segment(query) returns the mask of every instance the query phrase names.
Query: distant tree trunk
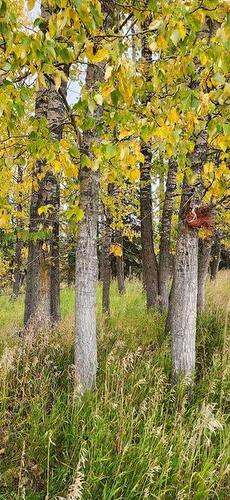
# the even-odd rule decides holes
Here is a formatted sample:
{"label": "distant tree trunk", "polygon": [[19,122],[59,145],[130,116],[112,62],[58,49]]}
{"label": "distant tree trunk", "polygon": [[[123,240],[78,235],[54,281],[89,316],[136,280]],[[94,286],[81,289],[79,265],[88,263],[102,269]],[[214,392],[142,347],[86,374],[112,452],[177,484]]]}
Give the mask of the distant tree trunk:
{"label": "distant tree trunk", "polygon": [[[42,218],[38,213],[38,208],[43,205],[42,200],[45,194],[45,191],[43,187],[44,182],[40,183],[38,190],[34,189],[33,185],[37,183],[37,179],[42,170],[43,162],[39,160],[36,164],[35,170],[32,175],[32,190],[31,197],[29,231],[30,237],[28,247],[28,256],[26,280],[25,305],[24,321],[26,326],[29,321],[36,324],[40,320],[43,318],[44,324],[50,319],[50,314],[46,314],[50,307],[45,305],[47,294],[43,298],[44,285],[41,284],[46,281],[43,276],[44,268],[44,257],[43,242],[35,239],[35,235],[42,223]],[[43,91],[38,94],[36,101],[36,116],[45,114],[47,96],[47,92]],[[44,305],[44,312],[43,308],[40,304]]]}
{"label": "distant tree trunk", "polygon": [[51,319],[52,323],[56,323],[61,320],[60,299],[60,273],[59,250],[59,202],[60,198],[59,193],[59,188],[57,184],[57,190],[56,194],[57,196],[56,200],[57,204],[57,210],[55,215],[56,219],[53,223],[53,229],[51,242],[50,249],[51,264],[50,273],[50,282],[51,290],[50,288],[51,304]]}
{"label": "distant tree trunk", "polygon": [[152,205],[151,182],[151,153],[147,144],[142,146],[141,150],[145,157],[145,163],[141,164],[140,171],[140,203],[141,225],[142,258],[143,264],[143,279],[146,293],[147,303],[147,308],[150,308],[156,304],[158,299],[158,275],[157,262],[154,250],[153,239],[152,214]]}
{"label": "distant tree trunk", "polygon": [[176,187],[176,182],[177,164],[175,160],[170,160],[169,162],[167,178],[166,185],[166,189],[163,207],[162,219],[161,224],[160,242],[159,265],[159,288],[160,302],[162,310],[168,310],[169,292],[170,267],[170,244],[171,228],[173,211],[174,203],[174,198]]}
{"label": "distant tree trunk", "polygon": [[[45,164],[44,160],[38,160],[33,173],[33,180],[30,209],[30,218],[29,229],[30,237],[29,241],[25,303],[24,323],[32,322],[35,327],[40,324],[45,325],[60,319],[60,295],[59,272],[59,206],[60,202],[59,187],[59,183],[53,172],[47,172],[40,181],[44,168]],[[36,100],[35,111],[35,117],[40,118],[45,117],[54,140],[61,140],[63,129],[63,121],[65,113],[65,109],[62,96],[57,92],[53,83],[47,82],[48,88],[38,92]],[[48,204],[52,205],[53,208],[49,215],[38,214],[38,208]],[[41,12],[42,17],[46,20],[50,17],[49,7],[42,3]],[[50,233],[47,239],[37,239],[36,233],[42,228],[46,232]],[[66,81],[62,81],[61,88],[62,94],[66,95],[67,89]],[[63,69],[68,75],[68,67]]]}
{"label": "distant tree trunk", "polygon": [[21,283],[22,285],[22,277],[23,275],[21,267],[22,262],[21,261],[21,256],[23,245],[23,243],[19,238],[16,242],[15,250],[14,269],[14,273],[13,288],[12,292],[13,294],[13,298],[17,298],[19,294]]}
{"label": "distant tree trunk", "polygon": [[[14,299],[18,297],[23,278],[22,263],[22,255],[23,243],[20,239],[20,234],[17,233],[17,236],[15,248],[14,268],[13,275],[13,288],[12,293]],[[17,177],[16,181],[18,185],[22,184],[23,178],[23,170],[21,165],[18,165],[17,170]],[[16,207],[19,214],[22,212],[22,193],[19,187],[19,200]],[[22,220],[17,216],[16,221],[17,226],[20,230],[22,227]]]}
{"label": "distant tree trunk", "polygon": [[71,234],[68,238],[67,244],[68,244],[67,264],[67,284],[69,288],[74,282],[75,278],[75,264],[76,266],[75,259],[75,244],[74,239],[72,235]]}
{"label": "distant tree trunk", "polygon": [[[196,190],[194,186],[189,186],[185,177],[181,203],[179,232],[176,251],[175,264],[172,289],[171,291],[167,326],[172,334],[172,353],[173,375],[175,379],[183,377],[191,381],[195,368],[195,350],[197,307],[198,279],[198,234],[196,229],[189,227],[185,220],[185,216],[189,209],[194,210],[194,207],[200,204],[200,195]],[[192,170],[199,176],[204,162],[205,162],[207,145],[206,132],[201,132],[198,138],[193,152],[190,158]]]}
{"label": "distant tree trunk", "polygon": [[[152,154],[150,145],[142,143],[141,147],[141,151],[144,156],[145,160],[140,166],[140,204],[141,226],[142,257],[143,275],[144,287],[145,287],[147,303],[147,308],[150,308],[156,304],[158,300],[158,271],[157,262],[154,250],[153,238],[152,215],[152,204],[151,181],[151,168]],[[152,62],[152,53],[148,46],[147,38],[143,37],[142,40],[142,56],[145,62],[146,68],[145,72],[148,81],[149,68]],[[146,104],[148,103],[150,96],[146,95]]]}
{"label": "distant tree trunk", "polygon": [[[52,230],[50,245],[50,280],[51,320],[54,324],[61,320],[60,301],[60,262],[59,249],[59,222],[60,200],[60,190],[59,181],[55,175],[52,175],[52,187],[51,191],[52,195],[49,203],[54,207],[49,216],[49,224]],[[65,110],[62,98],[52,84],[49,94],[48,107],[48,120],[53,139],[58,141],[62,138],[63,130],[63,121],[65,114]],[[63,80],[61,87],[61,91],[66,97],[67,91],[67,82]],[[67,76],[70,68],[66,67],[64,69],[66,77]]]}
{"label": "distant tree trunk", "polygon": [[125,285],[124,266],[123,247],[123,237],[120,230],[115,230],[115,242],[121,246],[122,251],[122,255],[120,256],[116,256],[116,271],[118,287],[119,294],[122,295],[125,293]]}
{"label": "distant tree trunk", "polygon": [[210,261],[211,252],[212,244],[213,243],[212,239],[208,238],[209,239],[199,239],[198,265],[198,283],[197,306],[197,312],[199,313],[204,310],[205,304],[205,285],[209,267]]}
{"label": "distant tree trunk", "polygon": [[107,221],[105,221],[105,225],[103,238],[102,257],[102,280],[103,284],[102,289],[102,308],[104,313],[110,314],[110,291],[111,269],[110,255],[111,235],[111,229]]}
{"label": "distant tree trunk", "polygon": [[218,238],[215,238],[214,241],[213,248],[212,246],[211,258],[210,267],[211,275],[211,279],[214,280],[216,279],[218,273],[220,261],[221,251],[221,246],[219,240],[218,242]]}
{"label": "distant tree trunk", "polygon": [[[97,365],[96,317],[96,289],[98,273],[97,250],[97,231],[98,207],[99,173],[85,167],[81,167],[79,176],[80,186],[80,207],[84,212],[83,218],[79,223],[78,227],[76,251],[76,333],[75,354],[76,382],[78,389],[81,393],[90,388],[95,384]],[[89,91],[91,91],[96,88],[96,82],[103,81],[105,68],[105,64],[101,63],[94,65],[89,63],[87,68],[86,81],[86,85]],[[91,143],[98,140],[95,131],[91,131],[83,133],[82,149],[93,161],[93,155],[91,149]],[[104,0],[101,3],[102,11],[106,14],[104,24],[105,28],[111,25],[112,4],[108,1]],[[98,108],[95,115],[99,118],[102,110]]]}
{"label": "distant tree trunk", "polygon": [[[102,240],[102,254],[101,258],[102,270],[102,309],[104,313],[110,314],[110,292],[111,270],[111,257],[110,253],[111,241],[112,232],[111,225],[112,220],[108,209],[106,206],[105,211],[105,215],[103,231]],[[108,188],[108,196],[112,195],[113,191],[113,185],[109,183]]]}
{"label": "distant tree trunk", "polygon": [[[159,222],[160,222],[162,218],[163,206],[164,199],[165,195],[165,175],[163,171],[159,176],[159,217]],[[160,159],[163,164],[163,161],[160,157]]]}

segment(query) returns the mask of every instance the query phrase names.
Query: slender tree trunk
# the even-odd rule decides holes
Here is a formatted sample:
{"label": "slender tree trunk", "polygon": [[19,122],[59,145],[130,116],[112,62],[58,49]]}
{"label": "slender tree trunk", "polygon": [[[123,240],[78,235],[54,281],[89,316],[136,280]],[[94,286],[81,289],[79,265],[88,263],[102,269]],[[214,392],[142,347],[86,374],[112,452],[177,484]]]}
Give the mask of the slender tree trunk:
{"label": "slender tree trunk", "polygon": [[[197,307],[198,279],[198,234],[196,229],[189,227],[185,220],[186,213],[200,204],[200,196],[194,186],[189,186],[185,178],[181,203],[179,232],[176,251],[175,264],[172,288],[171,292],[167,324],[172,336],[172,355],[173,375],[175,379],[185,378],[191,381],[195,368],[195,350]],[[190,158],[193,172],[200,176],[202,166],[205,161],[207,145],[206,132],[201,132],[198,138],[193,152]]]}
{"label": "slender tree trunk", "polygon": [[73,235],[69,235],[67,242],[68,246],[67,265],[67,286],[69,287],[74,283],[75,277],[75,265],[76,267],[75,258],[75,245],[74,238],[71,236]]}
{"label": "slender tree trunk", "polygon": [[[33,173],[33,180],[30,209],[30,218],[29,229],[30,237],[29,241],[25,303],[24,323],[32,322],[35,327],[60,320],[60,295],[59,272],[59,207],[60,203],[59,184],[58,180],[52,172],[47,172],[40,181],[46,163],[42,160],[38,160]],[[48,88],[38,92],[36,100],[35,113],[35,117],[40,118],[45,117],[52,136],[53,140],[60,140],[63,130],[63,124],[65,113],[65,109],[62,97],[56,90],[54,84],[49,82]],[[49,215],[38,214],[38,208],[48,204],[53,205],[53,210]],[[46,21],[50,15],[49,7],[42,4],[41,11],[42,16]],[[37,239],[36,234],[42,227],[44,231],[49,232],[47,239]],[[67,87],[66,81],[62,81],[61,88],[62,94],[66,95]],[[69,70],[66,66],[64,70],[67,75]]]}
{"label": "slender tree trunk", "polygon": [[22,264],[21,259],[21,255],[23,247],[23,243],[19,238],[16,242],[15,250],[14,269],[13,291],[12,289],[13,298],[17,298],[19,294],[20,288],[22,283],[22,279],[23,273],[21,267]]}
{"label": "slender tree trunk", "polygon": [[116,271],[118,287],[119,294],[122,295],[125,293],[125,286],[124,267],[123,247],[123,237],[121,233],[121,231],[117,230],[115,232],[115,242],[121,246],[122,251],[122,255],[120,256],[116,256]]}
{"label": "slender tree trunk", "polygon": [[[102,239],[102,253],[101,257],[102,273],[102,284],[103,282],[102,291],[102,310],[109,315],[110,313],[110,293],[111,271],[111,257],[110,250],[112,238],[112,218],[111,211],[108,206],[105,206],[104,213],[104,221]],[[109,182],[107,193],[108,197],[114,197],[114,184]]]}
{"label": "slender tree trunk", "polygon": [[214,243],[212,248],[211,257],[210,267],[211,275],[211,279],[214,280],[216,279],[218,273],[220,261],[221,251],[221,246],[218,240],[218,238],[215,238]]}
{"label": "slender tree trunk", "polygon": [[111,257],[110,253],[111,241],[111,232],[112,234],[111,225],[111,218],[109,217],[108,210],[106,210],[104,225],[103,231],[102,254],[102,284],[103,282],[102,289],[102,308],[104,313],[110,314],[110,292],[111,270]]}
{"label": "slender tree trunk", "polygon": [[[60,200],[60,190],[59,181],[54,174],[50,179],[52,179],[52,196],[49,203],[54,207],[49,216],[49,224],[52,229],[50,248],[50,284],[51,288],[50,290],[51,312],[50,310],[51,320],[54,323],[58,322],[61,318],[60,303],[60,279],[59,234],[59,222]],[[49,126],[54,140],[60,141],[63,131],[63,123],[65,114],[65,110],[62,98],[52,85],[49,93],[48,110],[48,116]],[[66,97],[67,91],[67,82],[63,80],[61,87],[62,92]],[[65,67],[64,70],[67,77],[70,68]]]}
{"label": "slender tree trunk", "polygon": [[[164,172],[159,175],[159,212],[158,219],[160,224],[161,218],[162,220],[162,216],[163,210],[162,210],[165,194],[165,176]],[[162,158],[160,158],[161,162],[163,162]]]}
{"label": "slender tree trunk", "polygon": [[205,285],[209,267],[210,262],[211,250],[213,242],[211,238],[207,239],[199,239],[198,265],[198,283],[197,306],[197,311],[198,313],[202,312],[205,306]]}
{"label": "slender tree trunk", "polygon": [[[96,289],[98,273],[97,248],[98,195],[99,187],[99,173],[85,167],[80,167],[80,207],[84,212],[84,217],[80,222],[78,227],[76,251],[76,332],[75,355],[76,379],[78,390],[82,393],[86,390],[91,388],[95,383],[97,367],[96,315]],[[86,85],[90,92],[96,88],[96,82],[103,81],[105,68],[105,63],[99,63],[98,65],[88,64],[86,79]],[[91,144],[98,140],[96,132],[84,132],[82,148],[86,154],[93,160],[93,155],[91,149]],[[108,1],[104,0],[100,3],[105,16],[104,29],[111,25],[112,4]],[[97,119],[101,114],[101,108],[98,108],[96,112]]]}
{"label": "slender tree trunk", "polygon": [[54,324],[61,320],[60,299],[60,273],[59,250],[59,203],[60,199],[58,182],[56,188],[56,207],[55,220],[53,220],[53,227],[51,243],[50,248],[51,264],[50,273],[50,287],[51,312],[51,320]]}
{"label": "slender tree trunk", "polygon": [[146,294],[147,304],[147,308],[150,308],[156,304],[158,299],[158,275],[157,262],[154,250],[153,239],[152,214],[152,205],[151,182],[151,153],[147,144],[142,146],[142,152],[145,157],[145,163],[141,164],[140,171],[140,203],[141,225],[142,258],[143,266],[143,278]]}
{"label": "slender tree trunk", "polygon": [[[23,272],[21,267],[22,265],[22,258],[21,260],[22,255],[23,243],[20,239],[20,235],[19,237],[17,233],[17,238],[15,248],[14,268],[13,277],[13,287],[12,294],[14,299],[18,297],[23,278]],[[22,184],[23,176],[23,170],[21,165],[18,165],[17,170],[17,183],[19,186]],[[22,193],[19,188],[19,200],[17,204],[17,212],[20,214],[22,211]],[[18,216],[16,222],[18,228],[21,229],[22,227],[22,220]]]}
{"label": "slender tree trunk", "polygon": [[[147,308],[150,308],[156,304],[158,300],[158,269],[157,262],[154,250],[153,238],[152,215],[152,204],[151,181],[151,167],[152,155],[150,147],[148,144],[142,143],[141,147],[141,151],[144,156],[145,160],[140,166],[140,204],[141,226],[142,255],[143,275],[144,287],[145,287],[147,303]],[[152,62],[152,53],[148,46],[147,38],[143,37],[142,42],[142,56],[146,65],[146,77],[148,80],[149,68]],[[146,95],[146,104],[148,103],[150,96]]]}
{"label": "slender tree trunk", "polygon": [[169,294],[170,266],[170,240],[172,219],[174,203],[174,198],[176,187],[176,182],[177,164],[174,160],[170,160],[169,162],[167,178],[166,185],[166,189],[163,207],[162,219],[161,224],[160,246],[159,261],[159,289],[160,301],[162,310],[168,310]]}

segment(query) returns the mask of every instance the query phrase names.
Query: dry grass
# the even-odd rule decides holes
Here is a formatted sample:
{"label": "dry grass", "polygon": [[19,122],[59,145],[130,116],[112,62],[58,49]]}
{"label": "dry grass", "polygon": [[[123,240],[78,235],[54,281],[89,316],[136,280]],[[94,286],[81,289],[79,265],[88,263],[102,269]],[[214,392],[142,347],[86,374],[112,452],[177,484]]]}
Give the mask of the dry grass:
{"label": "dry grass", "polygon": [[[73,290],[63,290],[62,305],[64,318],[57,331],[48,335],[45,331],[36,336],[31,331],[23,345],[15,333],[22,319],[22,299],[11,307],[4,296],[0,298],[4,307],[0,309],[3,327],[1,332],[0,391],[1,444],[0,489],[0,500],[44,500],[78,499],[87,500],[136,500],[140,499],[189,500],[225,500],[230,497],[229,400],[230,387],[229,338],[226,314],[229,289],[228,272],[220,272],[216,283],[207,283],[207,309],[199,320],[197,339],[197,376],[194,391],[189,394],[184,386],[172,387],[170,381],[170,343],[164,334],[164,318],[157,312],[146,314],[140,282],[128,282],[126,297],[119,298],[114,283],[112,287],[112,313],[110,321],[103,316],[98,305],[99,368],[97,389],[81,399],[75,394],[73,386]],[[98,289],[98,304],[102,292]]]}
{"label": "dry grass", "polygon": [[230,298],[230,271],[226,270],[223,270],[218,273],[218,277],[215,281],[208,280],[206,291],[206,295],[207,305],[208,309],[216,312],[220,312],[222,314],[228,310],[229,310]]}

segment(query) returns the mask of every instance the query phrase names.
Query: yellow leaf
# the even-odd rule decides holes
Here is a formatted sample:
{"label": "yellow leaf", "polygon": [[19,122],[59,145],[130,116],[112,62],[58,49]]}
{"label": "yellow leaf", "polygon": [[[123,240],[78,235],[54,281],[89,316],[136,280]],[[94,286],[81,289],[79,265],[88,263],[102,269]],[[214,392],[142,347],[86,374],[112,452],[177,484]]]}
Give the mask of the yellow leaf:
{"label": "yellow leaf", "polygon": [[218,146],[221,150],[226,151],[230,144],[230,136],[226,135],[227,136],[221,135],[216,139],[216,142]]}
{"label": "yellow leaf", "polygon": [[204,169],[204,174],[206,175],[213,172],[215,168],[214,163],[212,162],[207,162],[204,164],[203,171]]}
{"label": "yellow leaf", "polygon": [[49,34],[51,38],[52,39],[56,34],[57,28],[54,16],[50,16],[49,21]]}
{"label": "yellow leaf", "polygon": [[105,84],[104,84],[101,90],[101,92],[104,98],[106,98],[111,95],[111,94],[114,89],[114,87],[108,83],[107,83]]}
{"label": "yellow leaf", "polygon": [[200,59],[201,64],[204,66],[205,66],[208,60],[208,58],[204,52],[202,52],[199,57]]}
{"label": "yellow leaf", "polygon": [[166,149],[166,153],[168,158],[171,158],[173,154],[173,149],[171,145],[169,144],[167,144]]}
{"label": "yellow leaf", "polygon": [[184,173],[180,171],[179,171],[176,176],[176,178],[178,185],[182,184],[184,177]]}
{"label": "yellow leaf", "polygon": [[61,139],[60,142],[61,147],[65,149],[68,149],[70,146],[69,142],[65,139]]}
{"label": "yellow leaf", "polygon": [[58,173],[60,172],[62,167],[61,163],[57,160],[54,160],[52,164],[54,172],[54,173]]}
{"label": "yellow leaf", "polygon": [[1,209],[0,212],[0,228],[2,229],[7,228],[9,222],[9,218],[6,210],[5,209]]}
{"label": "yellow leaf", "polygon": [[115,174],[116,173],[112,172],[108,174],[107,179],[108,182],[111,183],[115,181]]}
{"label": "yellow leaf", "polygon": [[164,126],[159,127],[154,131],[154,135],[159,138],[162,139],[166,139],[168,136],[170,131],[170,127],[166,125],[162,125]]}
{"label": "yellow leaf", "polygon": [[128,82],[123,82],[122,89],[122,93],[125,98],[126,98],[127,102],[130,102],[133,94],[133,86],[131,82],[130,81]]}
{"label": "yellow leaf", "polygon": [[44,250],[44,251],[49,253],[50,249],[50,247],[45,241],[42,245],[42,250]]}
{"label": "yellow leaf", "polygon": [[46,81],[43,73],[39,72],[37,75],[37,88],[39,89],[43,87],[46,87]]}
{"label": "yellow leaf", "polygon": [[206,239],[212,236],[213,232],[214,231],[204,228],[200,228],[198,231],[199,238],[204,239]]}
{"label": "yellow leaf", "polygon": [[41,206],[37,209],[38,215],[47,214],[48,214],[48,212],[54,208],[52,204],[46,204],[48,205]]}
{"label": "yellow leaf", "polygon": [[218,197],[221,193],[221,187],[218,181],[217,181],[215,182],[214,182],[209,190],[209,193],[213,196]]}
{"label": "yellow leaf", "polygon": [[185,38],[186,34],[186,28],[183,23],[184,22],[180,21],[177,24],[177,28],[181,39],[183,40]]}
{"label": "yellow leaf", "polygon": [[35,4],[35,0],[27,0],[28,9],[31,10],[34,8]]}
{"label": "yellow leaf", "polygon": [[138,180],[139,180],[140,176],[140,172],[138,168],[132,168],[134,169],[130,170],[129,175],[130,180],[134,182]]}
{"label": "yellow leaf", "polygon": [[125,139],[124,138],[129,136],[132,135],[132,131],[125,129],[121,129],[119,133],[119,140]]}
{"label": "yellow leaf", "polygon": [[162,34],[161,34],[157,37],[156,42],[159,49],[166,50],[168,46],[168,43]]}
{"label": "yellow leaf", "polygon": [[100,49],[96,52],[97,53],[93,55],[93,60],[92,62],[98,63],[102,61],[107,58],[109,54],[108,49],[104,48]]}
{"label": "yellow leaf", "polygon": [[121,257],[123,252],[122,251],[122,246],[120,244],[116,243],[117,244],[111,244],[110,249],[110,254],[112,254],[117,257]]}
{"label": "yellow leaf", "polygon": [[91,63],[98,63],[102,61],[107,58],[109,54],[108,49],[105,48],[99,49],[94,55],[93,50],[93,46],[91,45],[87,48],[86,53],[86,55]]}
{"label": "yellow leaf", "polygon": [[169,123],[175,124],[179,119],[180,118],[178,113],[177,112],[175,108],[171,108],[169,112],[168,113],[168,119]]}
{"label": "yellow leaf", "polygon": [[120,159],[123,160],[126,158],[129,153],[129,149],[125,143],[121,143],[120,146],[119,151],[120,149]]}

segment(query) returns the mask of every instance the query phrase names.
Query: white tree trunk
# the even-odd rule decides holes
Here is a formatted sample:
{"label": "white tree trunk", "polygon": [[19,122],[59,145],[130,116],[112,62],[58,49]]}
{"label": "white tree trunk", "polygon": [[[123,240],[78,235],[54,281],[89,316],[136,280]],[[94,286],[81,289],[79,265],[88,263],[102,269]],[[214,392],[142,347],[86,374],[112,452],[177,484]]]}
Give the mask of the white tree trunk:
{"label": "white tree trunk", "polygon": [[81,173],[80,186],[81,184],[80,199],[80,205],[84,212],[84,219],[79,223],[77,239],[76,264],[76,341],[75,360],[77,383],[79,392],[83,392],[94,385],[96,376],[97,366],[96,322],[96,288],[98,272],[97,251],[97,227],[98,205],[98,174],[87,169],[83,169]]}
{"label": "white tree trunk", "polygon": [[173,160],[169,161],[165,195],[161,224],[160,246],[159,261],[159,286],[160,304],[163,311],[168,309],[169,297],[170,266],[170,248],[171,228],[174,205],[174,198],[176,187],[176,183],[177,163]]}
{"label": "white tree trunk", "polygon": [[[84,212],[83,219],[80,221],[78,229],[76,251],[76,331],[75,354],[76,384],[80,394],[92,387],[95,383],[97,367],[96,313],[96,289],[98,273],[97,246],[98,195],[99,193],[99,173],[85,167],[81,167],[80,172],[80,207]],[[105,63],[101,63],[97,65],[88,64],[86,78],[86,86],[90,92],[97,88],[97,82],[104,81]],[[96,132],[94,130],[83,133],[82,150],[92,161],[93,157],[91,147],[92,143],[100,140]],[[104,26],[105,29],[111,25],[112,4],[107,0],[102,0],[101,5],[102,10],[105,15]],[[102,108],[98,108],[95,113],[96,117],[99,119],[102,112]]]}
{"label": "white tree trunk", "polygon": [[195,349],[196,327],[197,308],[198,268],[198,238],[196,230],[188,228],[182,223],[180,234],[178,238],[175,263],[174,278],[170,301],[170,308],[173,313],[169,318],[169,327],[172,337],[172,350],[173,372],[174,377],[184,376],[188,378],[192,377],[195,367]]}

